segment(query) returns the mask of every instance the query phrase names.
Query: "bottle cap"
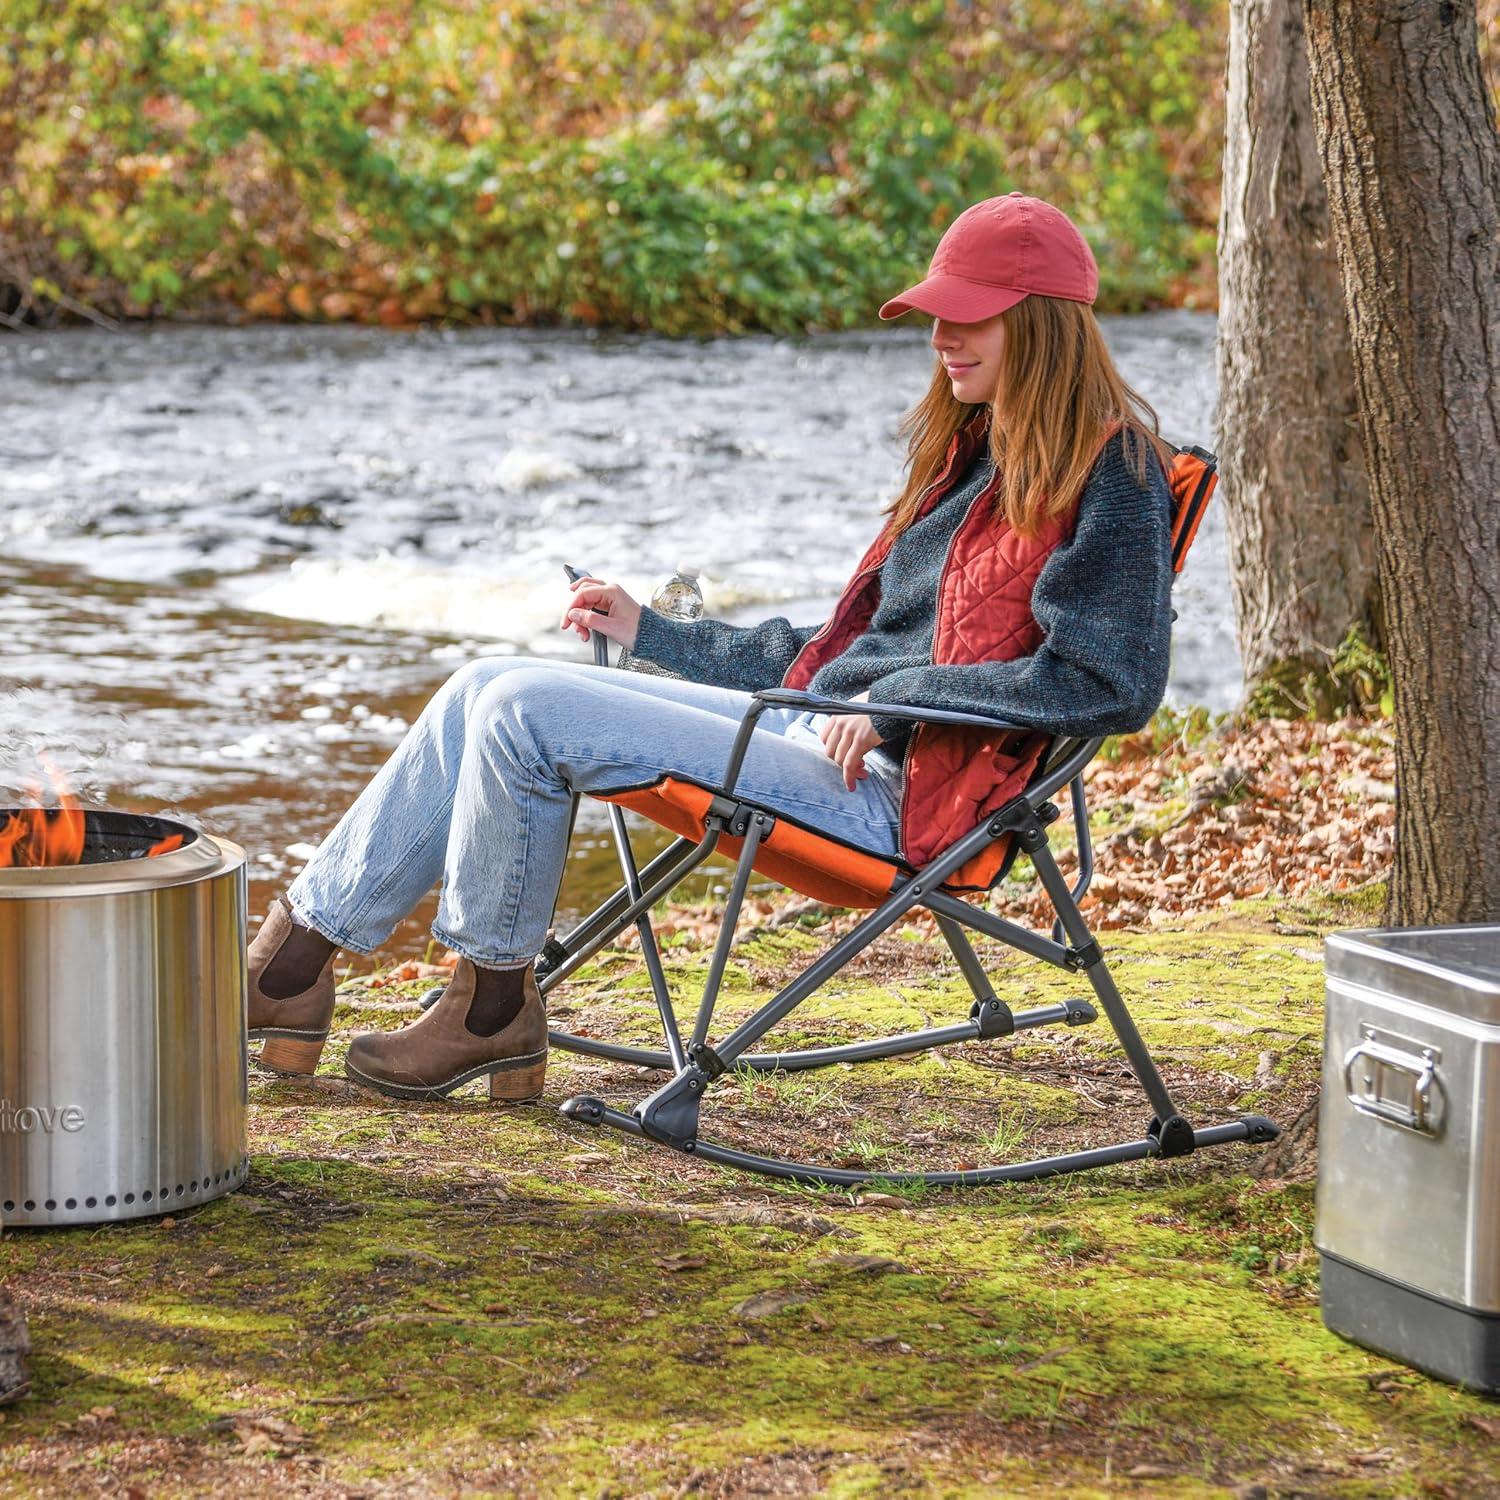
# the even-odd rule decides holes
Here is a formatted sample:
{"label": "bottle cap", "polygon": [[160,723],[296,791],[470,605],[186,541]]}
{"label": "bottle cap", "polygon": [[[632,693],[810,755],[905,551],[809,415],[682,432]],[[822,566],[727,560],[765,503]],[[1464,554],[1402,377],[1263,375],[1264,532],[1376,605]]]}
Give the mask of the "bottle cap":
{"label": "bottle cap", "polygon": [[685,563],[679,562],[675,567],[675,572],[684,577],[695,580],[699,578],[702,569],[695,563]]}

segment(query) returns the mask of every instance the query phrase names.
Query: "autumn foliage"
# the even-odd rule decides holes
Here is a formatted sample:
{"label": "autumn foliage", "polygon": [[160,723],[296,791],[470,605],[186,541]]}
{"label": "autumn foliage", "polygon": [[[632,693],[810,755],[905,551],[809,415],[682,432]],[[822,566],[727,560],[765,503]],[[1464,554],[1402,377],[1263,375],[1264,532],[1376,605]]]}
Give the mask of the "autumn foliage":
{"label": "autumn foliage", "polygon": [[1102,252],[1105,305],[1130,308],[1212,288],[1224,0],[1163,0],[1082,10],[1051,0],[1010,8],[900,0],[674,0],[575,6],[398,0],[11,0],[0,62],[0,311],[36,319],[61,309],[112,315],[254,316],[401,325],[435,318],[484,322],[574,321],[685,333],[842,327],[870,320],[880,301],[925,263],[936,234],[967,201],[1019,186],[1066,202]]}

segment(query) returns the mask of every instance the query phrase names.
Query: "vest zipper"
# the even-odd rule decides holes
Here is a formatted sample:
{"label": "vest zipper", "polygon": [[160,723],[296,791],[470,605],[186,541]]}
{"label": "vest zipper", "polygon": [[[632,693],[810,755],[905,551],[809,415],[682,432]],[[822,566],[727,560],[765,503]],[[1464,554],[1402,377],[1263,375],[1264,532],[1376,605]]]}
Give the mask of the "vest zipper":
{"label": "vest zipper", "polygon": [[[957,541],[969,525],[976,507],[991,497],[996,482],[993,478],[971,502],[962,522],[951,537],[940,572],[934,604],[934,623],[932,641],[929,650],[929,666],[936,666],[935,652],[944,587]],[[904,835],[909,778],[909,763],[921,724],[917,722],[909,735],[903,756],[898,835]]]}

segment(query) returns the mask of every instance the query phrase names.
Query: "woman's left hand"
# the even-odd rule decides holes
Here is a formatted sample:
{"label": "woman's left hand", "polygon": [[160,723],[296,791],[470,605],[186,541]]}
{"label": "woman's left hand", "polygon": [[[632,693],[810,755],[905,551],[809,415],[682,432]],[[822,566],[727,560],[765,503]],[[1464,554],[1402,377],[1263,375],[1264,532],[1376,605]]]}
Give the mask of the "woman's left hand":
{"label": "woman's left hand", "polygon": [[[827,754],[843,768],[847,790],[853,790],[858,780],[866,778],[869,774],[863,763],[864,755],[882,742],[882,737],[875,731],[870,717],[865,715],[831,715],[819,731]],[[864,701],[869,696],[866,692],[849,701]]]}

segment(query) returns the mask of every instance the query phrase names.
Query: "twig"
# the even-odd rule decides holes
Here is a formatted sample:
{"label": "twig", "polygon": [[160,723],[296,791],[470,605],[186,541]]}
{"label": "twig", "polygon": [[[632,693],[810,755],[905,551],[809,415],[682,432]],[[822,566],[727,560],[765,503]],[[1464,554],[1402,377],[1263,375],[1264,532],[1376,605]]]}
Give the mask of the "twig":
{"label": "twig", "polygon": [[375,1328],[423,1323],[444,1323],[456,1326],[492,1328],[532,1326],[532,1319],[469,1319],[438,1312],[383,1315],[376,1315],[349,1326],[344,1332],[359,1333]]}

